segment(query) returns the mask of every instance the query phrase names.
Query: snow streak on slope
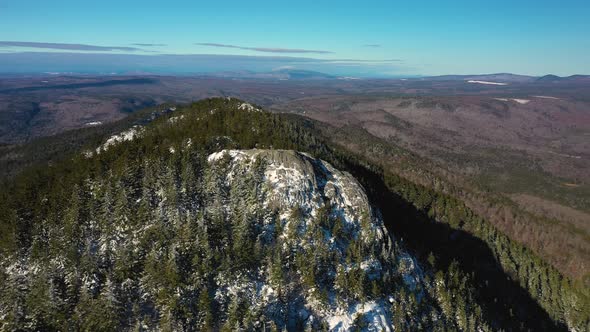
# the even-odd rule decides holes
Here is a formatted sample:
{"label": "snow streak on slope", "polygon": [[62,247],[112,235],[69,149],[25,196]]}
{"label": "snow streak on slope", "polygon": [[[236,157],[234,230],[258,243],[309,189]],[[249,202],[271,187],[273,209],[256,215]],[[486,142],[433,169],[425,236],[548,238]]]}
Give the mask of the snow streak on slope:
{"label": "snow streak on slope", "polygon": [[508,85],[507,83],[493,82],[485,81],[473,80],[469,80],[468,83],[478,84],[489,85],[493,85],[504,86]]}

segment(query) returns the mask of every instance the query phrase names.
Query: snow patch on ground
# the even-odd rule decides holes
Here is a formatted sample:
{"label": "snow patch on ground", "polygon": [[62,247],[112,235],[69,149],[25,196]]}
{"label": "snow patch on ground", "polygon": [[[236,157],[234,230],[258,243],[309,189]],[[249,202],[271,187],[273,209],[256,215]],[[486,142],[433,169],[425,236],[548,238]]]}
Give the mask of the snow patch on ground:
{"label": "snow patch on ground", "polygon": [[537,98],[546,99],[560,100],[560,98],[549,96],[535,95],[531,97]]}
{"label": "snow patch on ground", "polygon": [[493,85],[504,86],[509,85],[506,83],[495,82],[485,81],[473,80],[469,80],[468,83],[476,84]]}
{"label": "snow patch on ground", "polygon": [[526,104],[530,102],[530,100],[526,99],[508,98],[492,98],[495,100],[503,101],[505,102],[512,101],[516,102],[520,104]]}
{"label": "snow patch on ground", "polygon": [[513,98],[512,100],[520,104],[526,104],[530,102],[530,100],[526,99],[517,99]]}
{"label": "snow patch on ground", "polygon": [[552,151],[548,151],[549,153],[557,155],[564,157],[576,159],[581,159],[582,157],[577,155],[573,155],[567,154],[559,153]]}

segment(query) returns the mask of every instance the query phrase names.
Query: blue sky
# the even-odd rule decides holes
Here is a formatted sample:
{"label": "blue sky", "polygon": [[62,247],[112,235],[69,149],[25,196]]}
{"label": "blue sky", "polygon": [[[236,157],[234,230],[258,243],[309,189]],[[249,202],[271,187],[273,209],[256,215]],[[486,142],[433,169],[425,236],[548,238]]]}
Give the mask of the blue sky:
{"label": "blue sky", "polygon": [[[557,1],[504,0],[488,1],[302,1],[133,1],[0,0],[0,52],[63,52],[136,54],[134,58],[157,57],[166,54],[185,55],[210,54],[249,56],[252,63],[242,62],[243,70],[267,70],[276,65],[362,76],[464,74],[506,72],[537,75],[551,73],[561,75],[590,74],[590,1],[565,0]],[[287,56],[309,59],[305,61],[270,61],[267,67],[260,65],[259,57]],[[137,64],[128,70],[151,70],[148,60],[144,68]],[[190,70],[207,71],[205,64],[195,65]],[[89,49],[79,45],[99,46],[108,48]],[[5,63],[0,70],[8,71],[11,64]],[[228,66],[227,70],[235,70],[234,66]],[[135,44],[158,44],[153,46]]]}

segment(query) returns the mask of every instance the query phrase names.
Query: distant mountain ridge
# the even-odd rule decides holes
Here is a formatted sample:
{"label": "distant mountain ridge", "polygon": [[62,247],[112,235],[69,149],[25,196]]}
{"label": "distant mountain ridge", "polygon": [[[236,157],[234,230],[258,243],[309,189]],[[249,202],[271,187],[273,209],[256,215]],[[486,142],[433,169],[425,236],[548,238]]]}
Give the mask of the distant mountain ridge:
{"label": "distant mountain ridge", "polygon": [[562,77],[555,75],[551,74],[540,77],[539,77],[535,80],[538,82],[554,82],[573,81],[590,81],[590,75],[574,75]]}
{"label": "distant mountain ridge", "polygon": [[207,76],[248,79],[279,79],[308,80],[331,79],[336,79],[340,77],[320,72],[307,70],[284,68],[285,69],[280,69],[269,72],[237,71],[233,72],[224,72],[212,73],[205,75]]}
{"label": "distant mountain ridge", "polygon": [[457,80],[464,81],[472,80],[485,81],[515,82],[530,82],[535,80],[534,76],[521,75],[508,73],[497,73],[493,74],[467,75],[444,75],[440,76],[426,77],[430,80],[441,81],[453,81]]}
{"label": "distant mountain ridge", "polygon": [[535,76],[523,75],[508,73],[495,73],[493,74],[465,75],[446,75],[426,77],[422,78],[434,81],[467,81],[471,80],[476,81],[486,81],[506,83],[530,83],[539,82],[562,81],[573,81],[588,80],[590,79],[590,75],[580,75],[580,74],[562,77],[556,75],[550,74],[542,76]]}

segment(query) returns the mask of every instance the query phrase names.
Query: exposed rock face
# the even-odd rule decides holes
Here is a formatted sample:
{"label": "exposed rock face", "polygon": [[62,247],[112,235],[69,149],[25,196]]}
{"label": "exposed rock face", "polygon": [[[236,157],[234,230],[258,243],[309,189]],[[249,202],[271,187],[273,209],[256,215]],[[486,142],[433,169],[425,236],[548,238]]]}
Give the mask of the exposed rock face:
{"label": "exposed rock face", "polygon": [[[325,204],[332,205],[332,214],[342,216],[348,224],[359,224],[363,214],[370,215],[371,211],[368,200],[362,188],[355,178],[349,174],[338,170],[327,163],[300,152],[285,150],[225,150],[209,156],[208,160],[211,164],[217,162],[220,158],[229,157],[231,165],[228,175],[229,183],[239,175],[252,171],[251,168],[257,159],[264,163],[264,180],[267,187],[267,206],[278,207],[282,213],[288,213],[294,208],[299,208],[307,215],[315,216],[319,208]],[[380,223],[380,232],[384,231]]]}
{"label": "exposed rock face", "polygon": [[315,273],[312,284],[308,285],[306,271],[294,270],[295,277],[284,281],[282,286],[273,283],[267,267],[260,270],[256,278],[241,276],[237,279],[219,280],[220,287],[216,293],[216,298],[221,304],[234,294],[244,294],[256,306],[260,305],[268,318],[292,328],[302,320],[311,327],[319,327],[323,323],[333,331],[347,330],[353,326],[356,318],[364,320],[363,326],[368,330],[391,330],[393,326],[390,306],[391,295],[384,293],[366,297],[363,286],[358,284],[359,280],[350,280],[351,274],[361,279],[360,283],[374,283],[381,287],[390,287],[393,275],[399,275],[409,290],[414,291],[420,287],[419,273],[412,257],[399,251],[396,259],[392,242],[380,218],[371,207],[363,189],[356,179],[349,174],[336,169],[326,162],[296,151],[274,150],[229,150],[212,154],[207,158],[210,164],[224,168],[226,184],[231,187],[240,186],[242,181],[247,181],[248,174],[259,173],[262,181],[261,202],[263,209],[275,211],[275,218],[266,219],[260,227],[260,235],[271,234],[288,270],[290,264],[297,264],[293,257],[302,257],[312,269],[320,269],[322,274]]}

